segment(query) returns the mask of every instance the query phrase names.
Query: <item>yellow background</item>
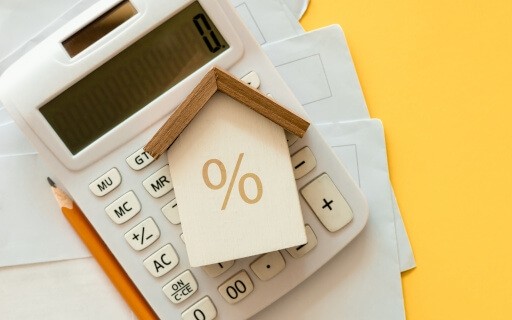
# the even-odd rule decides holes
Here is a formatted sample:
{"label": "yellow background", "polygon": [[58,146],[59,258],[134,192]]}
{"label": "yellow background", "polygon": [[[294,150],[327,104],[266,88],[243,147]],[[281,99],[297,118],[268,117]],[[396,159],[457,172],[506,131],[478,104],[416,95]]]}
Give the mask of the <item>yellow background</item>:
{"label": "yellow background", "polygon": [[310,7],[301,22],[308,31],[331,24],[340,24],[344,30],[362,86],[371,116],[382,119],[386,133],[391,178],[416,257],[418,267],[402,276],[407,319],[512,319],[512,1],[440,1],[311,0]]}

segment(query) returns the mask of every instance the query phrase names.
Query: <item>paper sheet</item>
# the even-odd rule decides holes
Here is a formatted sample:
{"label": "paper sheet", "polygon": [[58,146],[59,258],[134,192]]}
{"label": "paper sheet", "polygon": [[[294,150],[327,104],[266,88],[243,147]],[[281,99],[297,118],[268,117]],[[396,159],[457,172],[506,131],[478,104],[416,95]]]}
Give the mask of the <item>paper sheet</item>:
{"label": "paper sheet", "polygon": [[297,20],[300,20],[306,11],[309,5],[310,0],[282,0],[282,1],[290,10],[294,16]]}
{"label": "paper sheet", "polygon": [[384,137],[382,125],[379,120],[364,120],[358,121],[317,126],[327,139],[329,144],[366,195],[370,209],[369,220],[364,230],[345,248],[321,269],[289,294],[253,318],[258,320],[269,319],[324,319],[328,313],[336,319],[374,320],[379,319],[405,319],[400,272],[398,260],[393,211],[390,189]]}
{"label": "paper sheet", "polygon": [[0,42],[2,45],[0,48],[0,75],[11,64],[58,28],[91,5],[100,0],[88,0],[74,1],[58,0],[44,1],[22,0],[4,0],[0,6],[0,30],[8,30],[11,32],[0,32]]}
{"label": "paper sheet", "polygon": [[285,5],[279,0],[231,0],[242,19],[253,35],[260,44],[264,44],[300,34],[304,32],[303,28],[298,21]]}
{"label": "paper sheet", "polygon": [[[36,152],[30,143],[18,127],[14,122],[12,122],[2,125],[0,123],[0,137],[2,137],[0,140],[0,156],[24,155],[25,154],[35,154]],[[30,171],[27,175],[31,175]]]}
{"label": "paper sheet", "polygon": [[87,258],[56,262],[4,268],[0,268],[0,310],[1,318],[5,320],[29,320],[38,319],[65,320],[72,319],[77,320],[81,319],[130,320],[138,320],[111,283],[97,263],[93,258]]}
{"label": "paper sheet", "polygon": [[90,254],[70,226],[62,214],[45,179],[50,175],[36,154],[19,156],[0,156],[0,165],[2,177],[0,188],[0,267],[5,266],[87,257],[91,255]]}
{"label": "paper sheet", "polygon": [[[52,0],[49,6],[46,1],[20,0],[2,0],[0,7],[0,30],[3,30],[0,34],[0,60],[6,58],[10,53],[24,44],[26,40],[32,38],[51,22],[61,14],[73,6],[74,1],[62,0]],[[16,26],[16,36],[11,35],[12,26]]]}
{"label": "paper sheet", "polygon": [[295,37],[264,45],[263,48],[280,74],[302,104],[314,123],[325,123],[370,118],[349,50],[340,27],[334,25],[303,34]]}
{"label": "paper sheet", "polygon": [[[340,27],[334,25],[263,46],[263,48],[285,81],[303,105],[315,124],[363,119],[369,119],[369,115],[364,97],[344,35]],[[405,271],[415,267],[415,260],[400,212],[393,192],[394,210],[400,258],[401,271]]]}
{"label": "paper sheet", "polygon": [[4,107],[0,106],[0,126],[10,123],[14,121],[12,120]]}

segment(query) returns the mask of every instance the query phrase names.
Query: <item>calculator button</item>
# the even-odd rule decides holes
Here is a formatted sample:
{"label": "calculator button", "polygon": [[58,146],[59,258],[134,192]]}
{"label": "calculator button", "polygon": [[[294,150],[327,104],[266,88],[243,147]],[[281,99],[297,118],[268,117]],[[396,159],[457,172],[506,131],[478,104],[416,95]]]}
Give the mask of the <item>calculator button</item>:
{"label": "calculator button", "polygon": [[178,211],[178,208],[176,198],[172,200],[171,201],[171,202],[164,206],[161,210],[162,212],[169,222],[176,225],[181,223],[180,218]]}
{"label": "calculator button", "polygon": [[141,210],[141,206],[139,201],[133,191],[129,191],[105,208],[106,212],[113,222],[117,224],[121,224],[127,221],[136,215]]}
{"label": "calculator button", "polygon": [[182,233],[181,232],[180,237],[181,239],[184,244],[185,244],[184,234]]}
{"label": "calculator button", "polygon": [[301,178],[313,170],[316,166],[316,160],[314,156],[309,147],[304,147],[293,155],[291,159],[295,179],[299,179]]}
{"label": "calculator button", "polygon": [[351,221],[353,217],[353,212],[344,198],[332,181],[328,175],[324,173],[304,187],[300,191],[306,201],[324,226],[331,232],[339,230]]}
{"label": "calculator button", "polygon": [[141,148],[127,158],[126,161],[131,168],[136,171],[140,170],[144,168],[154,161],[154,158],[148,153],[144,151],[144,148]]}
{"label": "calculator button", "polygon": [[209,265],[203,266],[202,268],[208,276],[214,278],[222,274],[232,267],[233,266],[235,261],[231,260],[232,261],[228,261]]}
{"label": "calculator button", "polygon": [[253,291],[254,287],[252,282],[246,271],[242,270],[229,279],[217,288],[221,295],[227,302],[231,304],[235,304],[249,295]]}
{"label": "calculator button", "polygon": [[116,168],[113,168],[94,181],[89,185],[90,190],[97,196],[101,197],[105,195],[115,189],[121,182],[121,176],[119,172]]}
{"label": "calculator button", "polygon": [[173,186],[170,174],[169,165],[165,165],[142,182],[146,190],[155,198],[161,197],[172,190]]}
{"label": "calculator button", "polygon": [[315,234],[309,225],[306,225],[305,228],[306,229],[307,243],[305,244],[294,247],[288,248],[286,249],[289,254],[294,258],[300,258],[312,250],[317,244],[317,238]]}
{"label": "calculator button", "polygon": [[258,89],[260,85],[260,79],[258,75],[255,71],[251,71],[251,72],[241,78],[241,81],[256,89]]}
{"label": "calculator button", "polygon": [[182,320],[211,320],[215,319],[217,315],[217,311],[213,303],[210,298],[206,296],[190,307],[182,313]]}
{"label": "calculator button", "polygon": [[292,145],[299,139],[298,136],[294,135],[295,134],[290,133],[287,131],[285,131],[285,134],[289,148]]}
{"label": "calculator button", "polygon": [[147,247],[156,241],[160,237],[160,232],[158,227],[152,218],[148,218],[143,221],[125,234],[125,238],[126,240],[134,250],[139,251]]}
{"label": "calculator button", "polygon": [[168,298],[172,302],[176,304],[180,303],[186,300],[198,290],[198,286],[196,281],[194,277],[191,272],[187,270],[172,280],[167,284],[163,287],[163,291]]}
{"label": "calculator button", "polygon": [[179,258],[171,244],[168,244],[163,247],[144,260],[143,264],[151,274],[155,277],[159,277],[165,274],[177,266],[179,262]]}
{"label": "calculator button", "polygon": [[282,271],[285,267],[285,261],[280,252],[279,251],[276,251],[265,254],[252,263],[251,263],[250,267],[259,279],[263,281],[266,281],[272,278]]}

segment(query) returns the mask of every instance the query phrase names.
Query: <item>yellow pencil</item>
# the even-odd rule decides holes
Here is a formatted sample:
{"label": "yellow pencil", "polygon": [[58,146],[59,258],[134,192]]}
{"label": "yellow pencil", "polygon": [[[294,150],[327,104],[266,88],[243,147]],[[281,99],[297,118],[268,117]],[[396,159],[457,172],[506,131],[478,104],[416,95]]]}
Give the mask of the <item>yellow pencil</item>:
{"label": "yellow pencil", "polygon": [[52,180],[48,177],[48,181],[51,186],[55,197],[61,208],[62,212],[86,246],[130,307],[139,319],[148,320],[159,319],[152,309],[105,244],[79,208],[67,194],[58,188]]}

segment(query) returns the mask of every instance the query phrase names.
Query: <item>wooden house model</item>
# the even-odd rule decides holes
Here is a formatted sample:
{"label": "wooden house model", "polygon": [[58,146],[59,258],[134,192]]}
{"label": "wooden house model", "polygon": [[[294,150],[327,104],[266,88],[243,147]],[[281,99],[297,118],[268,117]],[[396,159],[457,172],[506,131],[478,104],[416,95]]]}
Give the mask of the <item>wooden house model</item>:
{"label": "wooden house model", "polygon": [[182,229],[191,266],[200,266],[227,261],[295,246],[307,242],[298,194],[284,130],[300,137],[304,135],[310,123],[220,68],[214,68],[206,75],[145,147],[145,151],[155,158],[167,151],[171,176],[177,202]]}

